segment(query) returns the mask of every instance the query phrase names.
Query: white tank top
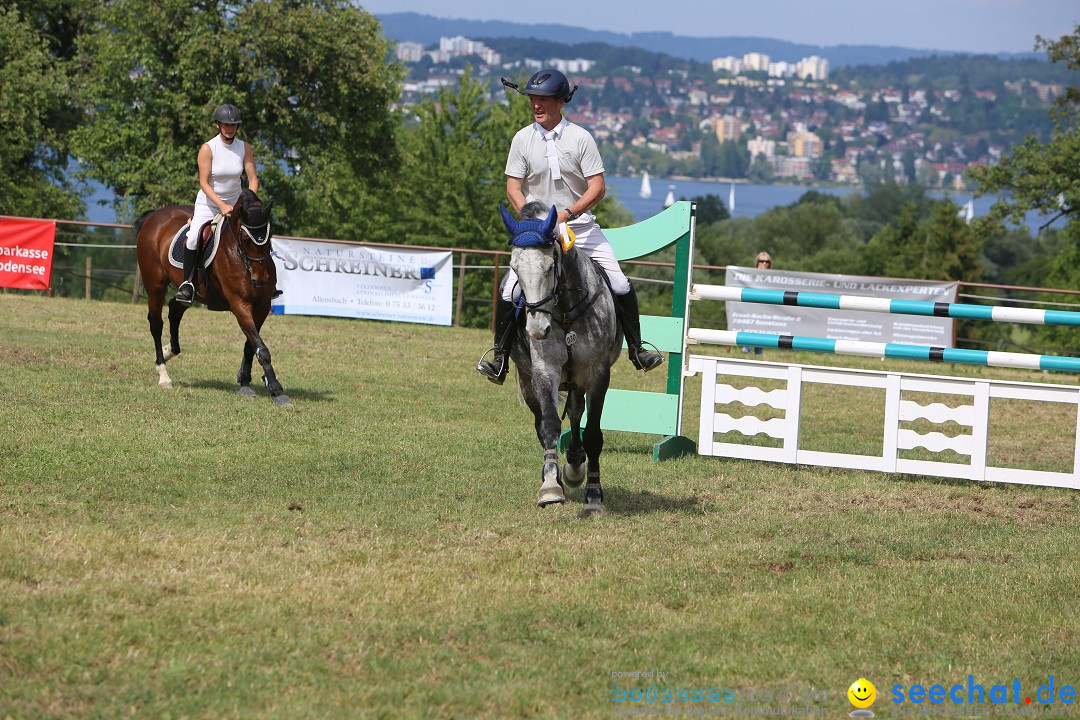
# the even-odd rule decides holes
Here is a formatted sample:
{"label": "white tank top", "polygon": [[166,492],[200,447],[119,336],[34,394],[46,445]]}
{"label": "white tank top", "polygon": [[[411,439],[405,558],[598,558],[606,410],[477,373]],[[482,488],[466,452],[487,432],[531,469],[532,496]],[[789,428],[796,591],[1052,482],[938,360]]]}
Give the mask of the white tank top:
{"label": "white tank top", "polygon": [[[212,160],[210,179],[210,184],[216,194],[224,201],[234,205],[242,190],[241,179],[244,169],[244,159],[247,145],[236,137],[230,145],[224,143],[219,134],[205,144],[211,148]],[[212,204],[200,188],[197,202],[205,204]]]}

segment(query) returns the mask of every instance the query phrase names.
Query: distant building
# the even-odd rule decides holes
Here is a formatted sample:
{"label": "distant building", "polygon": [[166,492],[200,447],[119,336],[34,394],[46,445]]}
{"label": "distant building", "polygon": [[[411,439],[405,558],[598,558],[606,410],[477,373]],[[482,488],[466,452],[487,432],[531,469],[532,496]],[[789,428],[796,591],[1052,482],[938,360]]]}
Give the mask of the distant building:
{"label": "distant building", "polygon": [[417,62],[421,60],[424,54],[424,47],[422,44],[413,42],[399,42],[396,46],[396,56],[398,60],[405,62]]}
{"label": "distant building", "polygon": [[795,65],[795,74],[799,79],[821,81],[827,79],[828,73],[828,60],[816,56],[812,56],[801,60]]}
{"label": "distant building", "polygon": [[792,156],[799,158],[806,158],[811,159],[821,156],[823,149],[823,143],[819,136],[808,131],[805,125],[797,122],[794,130],[787,134],[787,143]]}
{"label": "distant building", "polygon": [[742,60],[731,56],[713,59],[712,61],[712,68],[714,72],[726,71],[733,75],[739,75],[743,69]]}
{"label": "distant building", "polygon": [[776,143],[775,140],[765,139],[759,136],[747,142],[747,148],[752,159],[758,155],[762,155],[768,158],[772,158],[775,154]]}
{"label": "distant building", "polygon": [[770,78],[782,78],[791,77],[796,74],[796,65],[782,61],[777,62],[769,62],[767,72]]}
{"label": "distant building", "polygon": [[714,129],[717,139],[721,143],[728,141],[738,141],[742,133],[742,124],[740,119],[733,115],[728,114],[720,117],[715,124]]}
{"label": "distant building", "polygon": [[483,62],[489,65],[496,65],[501,63],[501,55],[487,47],[484,43],[471,40],[462,36],[441,37],[439,51],[441,57],[448,58],[472,55],[478,56]]}
{"label": "distant building", "polygon": [[767,72],[770,60],[770,56],[756,52],[743,55],[742,63],[744,70],[752,72]]}
{"label": "distant building", "polygon": [[559,70],[565,74],[581,74],[586,73],[596,64],[595,61],[580,58],[571,60],[566,60],[557,58],[553,58],[548,61],[549,66]]}

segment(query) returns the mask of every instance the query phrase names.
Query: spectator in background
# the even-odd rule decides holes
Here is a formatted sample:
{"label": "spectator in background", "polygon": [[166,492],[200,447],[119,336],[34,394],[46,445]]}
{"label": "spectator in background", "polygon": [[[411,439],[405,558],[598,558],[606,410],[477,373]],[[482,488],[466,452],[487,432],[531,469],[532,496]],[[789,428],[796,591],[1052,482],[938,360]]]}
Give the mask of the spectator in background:
{"label": "spectator in background", "polygon": [[[772,265],[772,259],[770,254],[764,251],[760,251],[755,258],[755,269],[771,269]],[[753,350],[755,355],[762,355],[763,351],[761,347],[755,347]],[[744,346],[740,349],[745,353],[750,352],[750,347]]]}

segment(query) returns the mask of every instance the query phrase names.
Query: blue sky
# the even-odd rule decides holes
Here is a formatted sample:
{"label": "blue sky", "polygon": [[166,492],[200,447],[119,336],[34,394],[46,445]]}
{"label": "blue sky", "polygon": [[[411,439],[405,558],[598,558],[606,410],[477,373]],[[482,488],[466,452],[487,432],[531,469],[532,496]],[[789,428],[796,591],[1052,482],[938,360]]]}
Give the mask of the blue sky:
{"label": "blue sky", "polygon": [[362,7],[376,14],[411,11],[446,18],[564,24],[622,33],[660,31],[699,37],[740,36],[766,37],[818,45],[861,44],[892,45],[912,48],[978,52],[1031,52],[1036,34],[1055,39],[1070,33],[1080,20],[1079,0],[830,0],[765,0],[759,3],[745,0],[553,0],[497,2],[489,0],[359,0]]}

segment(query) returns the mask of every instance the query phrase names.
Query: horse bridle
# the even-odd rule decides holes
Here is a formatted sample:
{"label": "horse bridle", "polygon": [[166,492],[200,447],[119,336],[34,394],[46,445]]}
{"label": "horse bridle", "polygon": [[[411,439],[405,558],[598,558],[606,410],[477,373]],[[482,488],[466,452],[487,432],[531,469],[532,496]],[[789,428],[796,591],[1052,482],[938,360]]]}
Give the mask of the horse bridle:
{"label": "horse bridle", "polygon": [[[522,288],[522,306],[529,311],[547,314],[553,316],[553,311],[554,307],[558,306],[558,302],[562,277],[558,246],[552,243],[553,270],[554,274],[554,283],[552,291],[542,299],[534,302],[529,302]],[[549,302],[552,302],[552,309],[547,309],[539,307]]]}
{"label": "horse bridle", "polygon": [[[542,299],[534,302],[529,302],[522,289],[522,307],[531,312],[548,314],[554,322],[565,329],[569,329],[599,297],[599,293],[594,293],[591,297],[587,295],[571,307],[561,311],[561,319],[556,319],[554,309],[560,306],[560,301],[568,293],[576,288],[563,288],[565,274],[562,270],[562,259],[559,255],[564,254],[557,240],[553,240],[552,244],[553,268],[555,279],[552,291]],[[540,306],[552,301],[552,308],[547,309]]]}
{"label": "horse bridle", "polygon": [[[273,254],[269,252],[261,257],[253,257],[248,255],[244,248],[244,243],[241,237],[233,228],[232,223],[227,223],[230,232],[236,240],[236,246],[245,265],[248,274],[249,280],[253,286],[258,287],[265,284],[266,280],[255,280],[252,269],[252,263],[264,264]],[[261,247],[267,244],[271,237],[269,216],[264,224],[256,226],[250,226],[244,223],[242,219],[238,219],[238,223],[243,233],[247,235],[255,245]],[[260,231],[266,228],[260,241],[252,231]]]}

